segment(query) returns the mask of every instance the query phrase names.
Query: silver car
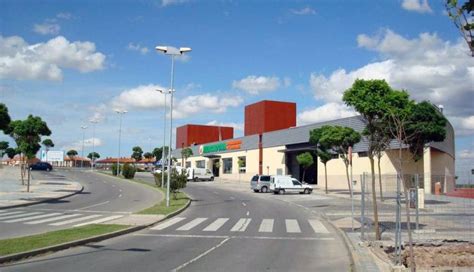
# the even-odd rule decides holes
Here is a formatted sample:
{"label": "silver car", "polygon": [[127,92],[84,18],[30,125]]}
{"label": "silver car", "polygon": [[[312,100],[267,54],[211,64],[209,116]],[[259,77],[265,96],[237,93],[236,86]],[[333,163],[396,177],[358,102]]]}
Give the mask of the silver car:
{"label": "silver car", "polygon": [[251,182],[251,189],[255,192],[259,192],[266,193],[270,191],[270,184],[271,176],[269,175],[256,175],[252,177]]}

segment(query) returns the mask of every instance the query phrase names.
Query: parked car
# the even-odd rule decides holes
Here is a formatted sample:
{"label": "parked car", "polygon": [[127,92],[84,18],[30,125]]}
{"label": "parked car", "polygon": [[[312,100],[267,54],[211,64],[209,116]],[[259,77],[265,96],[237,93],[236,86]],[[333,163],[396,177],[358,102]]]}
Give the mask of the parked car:
{"label": "parked car", "polygon": [[282,194],[294,192],[308,194],[312,193],[313,188],[309,184],[303,183],[302,183],[296,179],[291,177],[292,176],[272,176],[271,178],[270,185],[271,183],[270,188],[274,193],[275,194]]}
{"label": "parked car", "polygon": [[271,176],[269,175],[256,175],[252,177],[251,182],[251,189],[255,192],[259,192],[266,193],[270,191],[270,184]]}
{"label": "parked car", "polygon": [[186,171],[187,169],[188,180],[192,180],[196,182],[196,181],[203,180],[207,180],[212,181],[214,180],[214,176],[210,170],[209,169],[199,168],[187,168]]}
{"label": "parked car", "polygon": [[37,162],[37,163],[30,165],[30,170],[37,170],[48,171],[48,172],[52,170],[52,168],[53,168],[51,164],[46,162]]}

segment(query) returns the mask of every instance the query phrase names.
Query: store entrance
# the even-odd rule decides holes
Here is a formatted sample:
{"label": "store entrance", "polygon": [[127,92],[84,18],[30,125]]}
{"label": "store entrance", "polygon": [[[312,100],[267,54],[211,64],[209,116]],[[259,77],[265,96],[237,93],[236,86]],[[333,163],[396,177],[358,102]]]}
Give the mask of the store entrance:
{"label": "store entrance", "polygon": [[[318,159],[314,152],[313,147],[306,145],[298,144],[300,145],[290,145],[286,146],[285,155],[285,163],[288,170],[288,174],[297,179],[303,182],[303,172],[304,174],[304,182],[311,184],[318,184]],[[312,154],[314,163],[304,171],[304,168],[299,165],[296,157],[301,154],[306,152],[310,152]]]}
{"label": "store entrance", "polygon": [[220,164],[219,159],[213,159],[212,162],[212,172],[214,176],[215,177],[219,177]]}

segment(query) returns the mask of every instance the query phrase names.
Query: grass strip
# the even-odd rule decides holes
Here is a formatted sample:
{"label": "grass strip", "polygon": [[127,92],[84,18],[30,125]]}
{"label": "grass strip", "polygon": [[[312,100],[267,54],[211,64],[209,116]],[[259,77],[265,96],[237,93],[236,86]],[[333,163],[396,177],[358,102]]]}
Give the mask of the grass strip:
{"label": "grass strip", "polygon": [[124,225],[106,224],[93,224],[85,226],[72,228],[68,229],[53,231],[35,235],[0,240],[0,256],[3,256],[51,246],[95,236],[120,230],[129,227]]}

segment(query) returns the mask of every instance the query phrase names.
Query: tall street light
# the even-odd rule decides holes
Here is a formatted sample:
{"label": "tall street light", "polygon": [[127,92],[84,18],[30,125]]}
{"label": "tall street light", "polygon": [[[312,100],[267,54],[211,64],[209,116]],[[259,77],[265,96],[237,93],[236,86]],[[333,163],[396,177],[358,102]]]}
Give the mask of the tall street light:
{"label": "tall street light", "polygon": [[[191,48],[187,47],[183,47],[177,48],[169,46],[156,46],[156,50],[171,56],[171,83],[170,90],[173,90],[174,78],[174,60],[176,56],[180,56],[187,52],[191,52]],[[173,92],[171,92],[170,107],[170,123],[169,138],[168,159],[168,166],[167,185],[166,202],[166,206],[169,207],[170,180],[171,172],[171,150],[170,152],[172,141],[172,126],[173,118],[172,120],[173,108]]]}
{"label": "tall street light", "polygon": [[164,107],[164,117],[163,115],[164,120],[163,137],[162,156],[161,160],[162,172],[162,179],[161,186],[164,187],[164,168],[165,156],[166,136],[166,123],[167,103],[167,94],[171,94],[172,92],[172,90],[167,90],[167,91],[159,89],[155,90],[159,92],[162,94],[164,94],[164,98],[165,102]]}
{"label": "tall street light", "polygon": [[95,157],[95,126],[98,122],[98,121],[94,119],[89,121],[92,123],[93,130],[92,145],[92,156],[91,161],[92,159],[91,167],[91,171],[94,171],[94,167]]}
{"label": "tall street light", "polygon": [[120,118],[119,119],[119,134],[118,145],[118,149],[117,166],[116,175],[119,176],[120,172],[120,158],[121,140],[122,120],[123,115],[129,111],[123,110],[115,110],[116,113],[118,113]]}
{"label": "tall street light", "polygon": [[83,129],[82,145],[82,152],[81,157],[82,155],[81,162],[81,169],[83,168],[84,156],[84,150],[85,134],[85,129],[87,129],[87,126],[81,126],[82,131]]}

